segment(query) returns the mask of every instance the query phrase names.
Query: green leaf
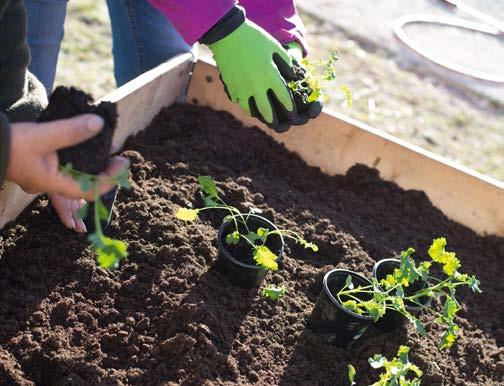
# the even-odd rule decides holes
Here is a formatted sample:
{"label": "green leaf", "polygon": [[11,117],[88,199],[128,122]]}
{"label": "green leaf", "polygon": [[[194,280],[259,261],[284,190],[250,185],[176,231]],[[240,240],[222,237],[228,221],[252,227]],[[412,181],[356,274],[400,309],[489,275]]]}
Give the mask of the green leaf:
{"label": "green leaf", "polygon": [[127,167],[123,167],[120,171],[117,177],[118,185],[128,190],[131,189],[130,174],[129,170]]}
{"label": "green leaf", "polygon": [[234,231],[226,236],[226,243],[232,245],[236,245],[239,243],[240,239],[240,234],[238,231]]}
{"label": "green leaf", "polygon": [[482,293],[481,289],[479,287],[480,281],[474,276],[473,276],[469,278],[469,282],[468,284],[469,288],[474,292],[472,293]]}
{"label": "green leaf", "polygon": [[310,249],[314,252],[318,252],[319,249],[317,245],[311,242],[307,242],[307,241],[303,239],[299,239],[298,242],[306,249]]}
{"label": "green leaf", "polygon": [[78,179],[78,181],[80,185],[80,187],[83,192],[87,192],[91,190],[93,184],[92,177],[88,175],[81,175]]}
{"label": "green leaf", "polygon": [[317,88],[312,91],[307,99],[308,103],[311,103],[319,100],[321,96],[321,90],[318,88]]}
{"label": "green leaf", "polygon": [[375,354],[373,357],[368,359],[368,361],[372,368],[377,369],[383,367],[384,365],[387,361],[385,357],[384,357],[380,354]]}
{"label": "green leaf", "polygon": [[355,381],[356,371],[352,364],[348,364],[348,374],[350,385],[351,386],[352,386],[356,385]]}
{"label": "green leaf", "polygon": [[407,364],[409,363],[408,354],[410,350],[410,348],[406,346],[402,345],[401,345],[398,351],[398,354],[397,354],[399,358],[403,364]]}
{"label": "green leaf", "polygon": [[429,270],[431,266],[431,262],[429,262],[425,261],[425,262],[420,263],[418,267],[418,272],[420,275],[423,281],[427,281],[428,279],[429,274]]}
{"label": "green leaf", "polygon": [[102,236],[96,233],[95,233],[88,235],[88,238],[91,243],[96,249],[104,247],[103,238]]}
{"label": "green leaf", "polygon": [[262,295],[271,299],[275,301],[277,300],[284,295],[287,291],[283,286],[278,287],[272,284],[268,284],[262,291]]}
{"label": "green leaf", "polygon": [[450,348],[456,340],[457,339],[457,335],[459,328],[455,323],[452,323],[445,332],[441,338],[440,347],[441,350]]}
{"label": "green leaf", "polygon": [[261,237],[258,236],[257,233],[251,231],[246,235],[243,236],[252,244],[255,245],[255,243],[257,240],[261,240],[262,241]]}
{"label": "green leaf", "polygon": [[89,207],[87,203],[82,206],[82,207],[78,209],[76,213],[76,217],[80,219],[84,219],[86,218],[88,213],[88,209]]}
{"label": "green leaf", "polygon": [[350,89],[347,85],[343,85],[342,84],[341,89],[345,96],[345,99],[347,107],[351,108],[353,104],[352,93]]}
{"label": "green leaf", "polygon": [[216,184],[212,177],[208,176],[199,176],[198,178],[198,182],[200,187],[202,191],[210,197],[213,198],[219,198],[217,189]]}
{"label": "green leaf", "polygon": [[260,227],[259,229],[258,227],[256,234],[258,237],[263,243],[263,244],[267,242],[266,241],[269,235],[269,229]]}
{"label": "green leaf", "polygon": [[446,252],[442,255],[445,262],[443,267],[443,271],[449,276],[450,276],[454,275],[457,270],[461,265],[459,260],[454,252]]}
{"label": "green leaf", "polygon": [[450,321],[454,319],[455,315],[459,310],[460,309],[456,301],[452,298],[447,298],[443,308],[442,315],[445,321]]}
{"label": "green leaf", "polygon": [[97,205],[98,207],[98,211],[99,219],[105,221],[107,221],[110,215],[110,213],[107,209],[103,204],[100,198],[98,198],[97,200],[96,198],[94,205]]}
{"label": "green leaf", "polygon": [[276,261],[277,256],[271,252],[269,248],[263,245],[255,248],[254,253],[254,259],[258,265],[262,266],[263,268],[268,269],[274,271],[278,271],[278,265]]}
{"label": "green leaf", "polygon": [[442,237],[440,238],[434,239],[428,251],[429,256],[433,259],[431,260],[437,261],[438,257],[443,253],[445,252],[445,247],[447,243],[446,238]]}
{"label": "green leaf", "polygon": [[354,286],[352,282],[352,277],[351,275],[347,275],[345,283],[345,287],[343,288],[347,288],[352,289],[354,288]]}
{"label": "green leaf", "polygon": [[421,336],[425,336],[426,334],[425,327],[424,325],[419,319],[413,318],[412,321],[416,330]]}
{"label": "green leaf", "polygon": [[385,315],[386,309],[384,304],[380,304],[372,300],[371,301],[365,302],[364,301],[363,305],[366,309],[367,314],[372,317],[375,322]]}
{"label": "green leaf", "polygon": [[356,313],[360,315],[361,313],[362,315],[362,310],[359,309],[355,300],[348,300],[341,303],[343,307],[347,308],[346,309]]}
{"label": "green leaf", "polygon": [[209,208],[216,207],[218,205],[211,197],[205,196],[204,198],[203,196],[204,207]]}
{"label": "green leaf", "polygon": [[404,291],[402,286],[400,285],[398,285],[396,290],[396,294],[398,297],[403,298],[404,296]]}
{"label": "green leaf", "polygon": [[192,222],[196,220],[198,216],[199,211],[198,209],[178,208],[176,215],[177,218],[183,221]]}
{"label": "green leaf", "polygon": [[100,267],[103,268],[112,270],[118,267],[120,261],[128,256],[127,248],[127,244],[121,241],[112,239],[105,236],[100,236],[95,233],[89,236],[89,238],[92,243],[95,250],[97,254],[97,260]]}

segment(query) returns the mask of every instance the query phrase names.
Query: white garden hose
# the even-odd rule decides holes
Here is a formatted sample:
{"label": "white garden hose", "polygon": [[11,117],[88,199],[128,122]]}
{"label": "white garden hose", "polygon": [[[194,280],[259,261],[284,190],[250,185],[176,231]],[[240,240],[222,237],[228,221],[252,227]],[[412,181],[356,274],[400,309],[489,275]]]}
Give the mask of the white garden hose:
{"label": "white garden hose", "polygon": [[504,75],[490,73],[476,70],[451,62],[440,57],[434,53],[426,49],[405,33],[404,27],[409,24],[430,24],[454,27],[469,30],[502,38],[504,37],[504,24],[497,20],[458,1],[452,0],[442,0],[448,3],[455,6],[461,11],[470,15],[483,23],[473,22],[463,19],[443,16],[425,15],[417,15],[413,14],[400,17],[393,22],[393,30],[397,38],[406,46],[422,57],[436,64],[449,70],[463,75],[472,78],[502,85],[504,85]]}

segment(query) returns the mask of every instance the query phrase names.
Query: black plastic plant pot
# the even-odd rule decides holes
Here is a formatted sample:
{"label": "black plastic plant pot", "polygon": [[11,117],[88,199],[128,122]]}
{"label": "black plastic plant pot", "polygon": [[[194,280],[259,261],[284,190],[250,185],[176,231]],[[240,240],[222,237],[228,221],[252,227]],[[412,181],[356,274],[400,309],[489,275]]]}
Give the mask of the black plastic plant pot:
{"label": "black plastic plant pot", "polygon": [[[401,327],[407,319],[402,314],[394,310],[388,309],[385,315],[374,324],[376,328],[383,332],[391,332]],[[383,259],[374,264],[372,277],[376,278],[379,282],[387,277],[386,276],[393,273],[395,269],[400,267],[400,260],[396,259]],[[426,283],[422,281],[418,281],[407,287],[404,287],[404,291],[406,296],[413,294],[416,292],[425,288]],[[406,308],[410,313],[414,314],[418,313],[422,310],[422,306],[413,303],[409,303],[405,303]],[[426,298],[420,298],[419,303],[426,305],[431,301],[427,296]]]}
{"label": "black plastic plant pot", "polygon": [[[225,237],[236,230],[235,221],[231,218],[227,218],[219,228],[218,237],[219,255],[217,264],[217,268],[233,285],[244,288],[251,288],[259,286],[267,274],[267,270],[256,264],[253,258],[253,247],[240,237],[240,242],[236,245],[228,244]],[[271,231],[279,229],[274,224],[265,218],[254,214],[241,214],[243,215],[234,217],[238,225],[240,233],[247,234],[247,226],[249,231],[255,232],[261,227]],[[275,234],[268,237],[266,241],[266,246],[277,256],[276,261],[280,267],[283,260],[284,244],[283,236]],[[243,222],[244,219],[246,223],[246,228]]]}
{"label": "black plastic plant pot", "polygon": [[[355,272],[342,269],[335,269],[330,271],[324,276],[323,283],[323,287],[316,302],[308,323],[309,328],[318,334],[323,335],[328,343],[344,347],[360,338],[367,328],[373,321],[372,317],[358,314],[345,308],[338,300],[336,295],[344,286],[349,274],[352,278],[352,282],[355,287],[372,286],[372,282],[363,276]],[[358,298],[365,301],[372,298],[372,294],[360,294]]]}

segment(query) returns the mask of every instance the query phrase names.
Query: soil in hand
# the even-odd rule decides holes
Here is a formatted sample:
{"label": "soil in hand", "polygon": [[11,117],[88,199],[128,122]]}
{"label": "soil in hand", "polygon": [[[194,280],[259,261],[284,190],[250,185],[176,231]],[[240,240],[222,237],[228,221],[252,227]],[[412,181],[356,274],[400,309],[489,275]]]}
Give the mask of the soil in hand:
{"label": "soil in hand", "polygon": [[[504,321],[502,267],[504,259],[504,239],[480,236],[447,218],[433,206],[422,191],[406,191],[380,178],[377,171],[357,164],[344,175],[330,177],[309,166],[258,129],[244,127],[228,114],[188,105],[176,105],[161,112],[146,131],[129,140],[123,154],[132,160],[133,189],[119,193],[110,235],[128,242],[130,255],[118,270],[110,272],[98,268],[86,238],[66,231],[47,214],[46,201],[41,199],[28,209],[18,223],[2,230],[0,269],[0,346],[4,371],[9,371],[14,384],[61,385],[347,385],[347,363],[355,365],[358,385],[368,385],[377,379],[378,371],[372,370],[366,360],[377,352],[392,358],[401,343],[411,346],[410,359],[426,373],[422,385],[499,385],[504,381]],[[460,258],[464,272],[478,275],[484,294],[461,293],[462,309],[457,317],[461,328],[459,340],[447,353],[437,349],[442,332],[431,316],[423,316],[429,336],[420,338],[409,325],[386,335],[371,327],[355,345],[344,349],[331,346],[305,327],[319,292],[324,273],[336,267],[353,270],[370,277],[375,260],[394,256],[411,245],[418,251],[417,257],[424,259],[433,237],[445,236]],[[197,175],[210,175],[215,179],[225,201],[243,211],[255,206],[280,227],[297,230],[320,247],[317,254],[287,242],[283,270],[268,273],[265,282],[285,286],[289,292],[276,303],[260,295],[260,289],[241,289],[230,285],[216,269],[218,228],[225,214],[202,212],[199,221],[189,224],[175,220],[174,212],[179,206],[198,205]]]}
{"label": "soil in hand", "polygon": [[80,114],[89,113],[100,115],[104,120],[104,126],[100,133],[94,137],[80,144],[67,148],[58,151],[59,163],[64,166],[70,163],[75,170],[91,174],[98,174],[106,169],[109,161],[113,134],[116,127],[117,119],[116,104],[108,102],[102,102],[97,105],[92,105],[93,101],[91,96],[77,89],[60,86],[56,88],[49,98],[49,104],[39,117],[39,121],[43,122],[69,118],[73,117]]}

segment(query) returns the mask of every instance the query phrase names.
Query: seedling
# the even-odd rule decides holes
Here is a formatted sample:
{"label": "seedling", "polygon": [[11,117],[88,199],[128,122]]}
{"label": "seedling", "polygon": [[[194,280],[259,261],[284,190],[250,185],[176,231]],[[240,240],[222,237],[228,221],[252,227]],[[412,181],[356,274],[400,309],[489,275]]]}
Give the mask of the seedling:
{"label": "seedling", "polygon": [[[376,354],[368,360],[368,361],[372,368],[377,369],[383,368],[384,372],[380,376],[379,380],[370,386],[420,386],[423,373],[417,366],[409,361],[408,355],[410,348],[406,346],[400,346],[396,357],[390,360],[389,360],[380,354]],[[354,381],[356,373],[354,368],[352,365],[348,365],[348,373],[350,384],[351,386],[356,385]]]}
{"label": "seedling", "polygon": [[284,295],[287,291],[285,287],[281,286],[276,286],[272,284],[268,284],[262,291],[262,295],[270,299],[275,301],[284,296]]}
{"label": "seedling", "polygon": [[225,236],[225,240],[228,245],[237,245],[242,239],[248,244],[252,250],[252,255],[256,264],[268,270],[274,271],[278,270],[278,265],[276,261],[276,255],[267,247],[266,243],[269,237],[276,234],[293,240],[307,249],[318,251],[318,247],[314,244],[306,241],[296,232],[289,230],[282,229],[272,230],[260,227],[255,231],[250,231],[248,224],[250,214],[261,213],[256,209],[252,209],[246,214],[241,213],[238,209],[225,203],[219,195],[215,181],[210,176],[198,176],[198,182],[203,195],[204,207],[196,209],[184,208],[178,208],[175,214],[178,219],[189,222],[195,221],[198,217],[199,213],[208,210],[222,210],[228,213],[223,221],[232,221],[234,225],[233,230]]}
{"label": "seedling", "polygon": [[[115,240],[104,235],[101,223],[108,220],[109,216],[109,212],[102,203],[98,188],[99,184],[105,182],[115,184],[126,189],[130,189],[131,185],[129,181],[129,172],[127,168],[123,168],[117,177],[110,177],[106,178],[81,172],[73,169],[71,163],[61,167],[62,171],[80,183],[82,191],[86,192],[92,190],[94,193],[94,220],[95,232],[89,235],[89,239],[97,256],[97,261],[100,267],[112,270],[117,268],[121,260],[128,256],[127,245],[124,241]],[[83,219],[88,215],[88,205],[86,204],[78,211],[77,216]]]}
{"label": "seedling", "polygon": [[[327,98],[326,90],[331,86],[336,79],[336,73],[334,65],[338,59],[338,55],[336,51],[333,51],[327,60],[321,59],[312,61],[306,58],[301,59],[301,64],[305,71],[304,77],[300,79],[297,76],[295,80],[288,83],[289,88],[294,92],[300,92],[303,94],[307,95],[306,103],[310,103],[319,100],[326,100]],[[348,107],[352,107],[352,95],[350,89],[345,84],[339,87],[345,96],[346,103]]]}
{"label": "seedling", "polygon": [[[376,321],[383,317],[388,310],[394,310],[405,316],[415,327],[417,332],[422,336],[426,334],[424,325],[418,318],[408,311],[405,304],[413,304],[434,315],[437,323],[446,327],[439,345],[440,349],[446,349],[452,346],[456,339],[459,327],[455,322],[455,315],[461,309],[456,297],[457,288],[461,286],[467,286],[475,293],[481,292],[478,279],[474,276],[459,273],[460,262],[455,253],[446,251],[445,247],[447,243],[445,238],[439,238],[434,240],[428,251],[431,260],[421,262],[417,266],[411,256],[415,251],[412,247],[401,253],[401,260],[400,267],[380,282],[374,277],[372,286],[354,287],[351,276],[348,276],[345,285],[336,295],[339,302],[347,309],[361,315],[369,315]],[[445,276],[441,279],[430,275],[430,269],[433,264],[438,264],[442,269]],[[413,293],[405,294],[405,288],[417,282],[423,282],[427,285]],[[443,304],[441,312],[422,299],[431,299]],[[373,297],[369,300],[361,300],[362,294],[367,294]]]}

